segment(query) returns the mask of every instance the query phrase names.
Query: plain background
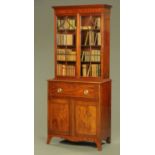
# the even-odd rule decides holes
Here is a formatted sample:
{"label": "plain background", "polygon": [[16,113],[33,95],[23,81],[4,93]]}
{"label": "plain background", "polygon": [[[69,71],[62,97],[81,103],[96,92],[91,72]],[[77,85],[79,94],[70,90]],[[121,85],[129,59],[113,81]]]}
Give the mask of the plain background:
{"label": "plain background", "polygon": [[[120,64],[120,38],[119,34],[120,34],[119,28],[120,18],[120,13],[119,15],[120,10],[119,6],[120,6],[119,0],[88,0],[83,1],[83,0],[42,0],[35,0],[35,11],[34,9],[35,17],[34,21],[35,47],[35,88],[35,117],[34,121],[35,123],[35,155],[41,155],[44,151],[44,155],[48,152],[43,148],[45,144],[47,136],[47,79],[50,79],[54,77],[54,34],[53,11],[50,6],[61,5],[66,5],[99,4],[112,4],[111,17],[111,40],[110,38],[111,43],[110,50],[111,56],[110,60],[111,62],[110,66],[110,71],[112,82],[112,143],[111,145],[116,143],[117,147],[115,146],[114,152],[115,155],[119,155],[119,136],[120,138],[119,129],[119,119],[120,121],[119,112],[119,107],[120,101],[119,97],[120,87],[119,89],[120,81],[119,83],[120,75],[120,70],[119,72]],[[54,139],[50,144],[54,143]],[[61,150],[61,144],[59,149]],[[107,145],[103,146],[107,148]],[[76,146],[74,150],[76,152]],[[92,148],[96,151],[98,150]],[[59,148],[54,148],[57,149]],[[111,149],[113,148],[108,148]]]}
{"label": "plain background", "polygon": [[[120,118],[121,122],[120,128],[121,134],[121,155],[154,155],[155,153],[154,145],[155,133],[155,125],[154,121],[155,115],[155,99],[154,95],[155,81],[155,74],[154,70],[155,62],[154,60],[155,56],[154,35],[155,37],[155,22],[154,18],[155,10],[154,8],[155,4],[154,0],[143,1],[141,0],[121,0],[121,21],[120,25],[121,29],[120,39],[121,41],[120,68],[121,72],[120,76],[121,82],[120,92],[121,96],[120,100],[121,106]],[[1,1],[0,10],[0,17],[1,21],[0,30],[0,74],[0,123],[1,121],[0,134],[1,139],[0,142],[0,154],[11,155],[11,154],[22,155],[34,155],[34,118],[33,120],[34,112],[34,15],[34,5],[32,0],[23,1],[19,0],[9,1]],[[42,138],[39,142],[43,155],[50,151],[50,155],[55,153],[56,146],[51,145],[45,148]],[[58,144],[57,148],[62,151],[62,145]],[[103,150],[109,149],[110,145],[106,145]],[[78,154],[75,146],[73,154]],[[114,154],[104,152],[100,154]],[[72,150],[70,147],[66,150]],[[57,150],[57,154],[61,154]],[[94,148],[90,150],[93,152]]]}

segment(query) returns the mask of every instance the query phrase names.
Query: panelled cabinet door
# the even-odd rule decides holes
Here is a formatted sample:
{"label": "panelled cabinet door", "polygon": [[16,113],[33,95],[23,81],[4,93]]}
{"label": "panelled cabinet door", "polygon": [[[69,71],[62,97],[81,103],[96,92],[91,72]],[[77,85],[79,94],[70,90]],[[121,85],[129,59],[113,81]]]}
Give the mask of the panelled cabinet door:
{"label": "panelled cabinet door", "polygon": [[95,106],[94,102],[79,101],[75,101],[75,130],[76,135],[96,135],[96,124],[97,120],[96,122],[97,117],[96,112],[97,108],[96,110],[96,104]]}
{"label": "panelled cabinet door", "polygon": [[48,119],[49,133],[52,132],[52,133],[61,134],[69,134],[69,103],[70,105],[69,100],[65,99],[62,99],[52,98],[49,100],[49,104],[48,107],[49,105]]}

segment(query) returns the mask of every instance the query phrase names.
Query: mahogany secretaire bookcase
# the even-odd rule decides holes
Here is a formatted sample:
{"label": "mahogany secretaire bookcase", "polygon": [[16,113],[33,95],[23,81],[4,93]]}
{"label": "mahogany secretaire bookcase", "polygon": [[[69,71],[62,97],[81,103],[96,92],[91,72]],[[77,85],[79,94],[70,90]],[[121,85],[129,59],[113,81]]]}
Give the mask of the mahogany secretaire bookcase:
{"label": "mahogany secretaire bookcase", "polygon": [[109,5],[97,4],[95,5],[65,6],[54,6],[54,29],[53,36],[54,34],[55,72],[55,78],[51,80],[48,80],[48,134],[47,143],[49,144],[52,137],[59,137],[73,141],[88,141],[96,143],[98,150],[102,150],[102,139],[109,143],[111,142],[111,81],[109,73],[110,73],[110,14],[111,6]]}

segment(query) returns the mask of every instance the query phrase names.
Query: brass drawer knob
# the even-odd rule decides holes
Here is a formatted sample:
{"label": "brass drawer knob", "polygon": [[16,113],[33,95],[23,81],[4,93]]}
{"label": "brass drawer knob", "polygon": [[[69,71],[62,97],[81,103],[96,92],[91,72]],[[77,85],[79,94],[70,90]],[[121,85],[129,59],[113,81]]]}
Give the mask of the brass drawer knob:
{"label": "brass drawer knob", "polygon": [[84,95],[88,95],[89,91],[87,89],[85,90],[84,91]]}
{"label": "brass drawer knob", "polygon": [[62,88],[58,88],[57,91],[57,93],[60,93],[64,90]]}

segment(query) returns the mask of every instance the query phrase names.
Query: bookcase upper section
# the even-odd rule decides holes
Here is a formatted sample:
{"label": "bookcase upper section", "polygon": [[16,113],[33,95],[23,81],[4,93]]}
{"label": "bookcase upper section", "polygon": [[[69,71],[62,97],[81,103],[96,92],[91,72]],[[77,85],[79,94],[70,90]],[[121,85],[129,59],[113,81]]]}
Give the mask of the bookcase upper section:
{"label": "bookcase upper section", "polygon": [[109,78],[110,58],[110,11],[111,5],[101,5],[97,4],[95,5],[91,5],[69,6],[54,6],[54,30],[55,64],[55,79],[66,79],[70,78],[81,79],[104,79]]}

